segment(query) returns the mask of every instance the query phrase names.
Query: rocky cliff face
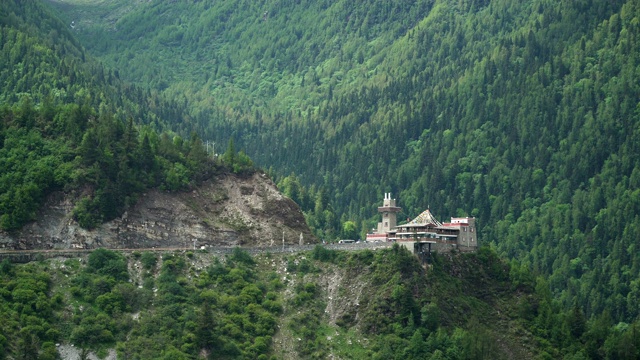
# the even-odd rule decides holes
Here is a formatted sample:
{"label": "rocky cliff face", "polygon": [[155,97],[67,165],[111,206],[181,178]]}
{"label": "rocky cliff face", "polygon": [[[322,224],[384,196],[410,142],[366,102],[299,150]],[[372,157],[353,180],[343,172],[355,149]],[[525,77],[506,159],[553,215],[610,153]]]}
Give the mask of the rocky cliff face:
{"label": "rocky cliff face", "polygon": [[72,218],[73,201],[70,196],[60,193],[52,194],[35,222],[24,227],[21,231],[14,233],[0,232],[0,249],[64,249],[105,247],[110,248],[148,248],[155,247],[178,248],[198,248],[214,246],[265,246],[282,244],[283,238],[287,244],[299,244],[301,239],[306,244],[318,242],[311,233],[297,204],[282,195],[268,176],[262,173],[242,177],[231,174],[221,175],[187,192],[171,193],[154,190],[143,195],[136,204],[121,216],[93,230],[82,229]]}

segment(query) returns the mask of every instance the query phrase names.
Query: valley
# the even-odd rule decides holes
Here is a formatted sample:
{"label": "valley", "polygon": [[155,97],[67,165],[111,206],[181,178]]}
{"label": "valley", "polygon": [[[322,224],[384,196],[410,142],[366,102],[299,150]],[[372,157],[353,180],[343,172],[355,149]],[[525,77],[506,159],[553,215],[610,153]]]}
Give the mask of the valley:
{"label": "valley", "polygon": [[[5,259],[0,267],[0,334],[0,358],[59,358],[57,342],[103,356],[114,353],[127,358],[442,358],[634,359],[640,357],[640,256],[637,250],[640,225],[640,58],[638,48],[640,2],[633,0],[526,1],[482,0],[369,0],[195,1],[8,0],[0,2],[0,245],[6,251],[65,251],[93,249],[76,260],[34,255],[35,261],[19,265]],[[474,254],[440,251],[427,272],[404,247],[343,252],[315,246],[304,252],[250,255],[242,250],[295,244],[348,239],[363,239],[379,223],[378,205],[393,193],[396,224],[375,235],[418,239],[427,244],[455,234],[443,227],[449,218],[463,236],[467,225],[480,246]],[[449,217],[415,225],[424,210]],[[201,246],[226,252],[200,253]],[[190,260],[207,262],[199,270]]]}

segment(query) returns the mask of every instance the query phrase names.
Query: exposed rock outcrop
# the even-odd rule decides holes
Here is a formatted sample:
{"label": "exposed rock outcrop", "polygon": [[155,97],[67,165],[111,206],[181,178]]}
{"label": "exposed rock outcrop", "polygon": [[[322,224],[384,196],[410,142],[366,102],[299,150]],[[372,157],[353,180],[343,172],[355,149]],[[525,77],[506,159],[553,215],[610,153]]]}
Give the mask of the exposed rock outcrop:
{"label": "exposed rock outcrop", "polygon": [[197,248],[212,246],[265,246],[282,243],[283,236],[287,244],[299,244],[301,235],[306,244],[318,242],[311,233],[298,206],[290,199],[282,195],[266,174],[255,173],[244,177],[231,174],[224,174],[203,183],[198,187],[185,192],[169,193],[158,190],[152,190],[141,196],[136,205],[130,208],[120,217],[105,223],[93,230],[82,229],[72,218],[73,201],[70,196],[60,193],[52,194],[38,216],[38,220],[13,233],[0,232],[0,249],[64,249],[105,247],[110,248],[148,248],[155,247],[178,248]]}

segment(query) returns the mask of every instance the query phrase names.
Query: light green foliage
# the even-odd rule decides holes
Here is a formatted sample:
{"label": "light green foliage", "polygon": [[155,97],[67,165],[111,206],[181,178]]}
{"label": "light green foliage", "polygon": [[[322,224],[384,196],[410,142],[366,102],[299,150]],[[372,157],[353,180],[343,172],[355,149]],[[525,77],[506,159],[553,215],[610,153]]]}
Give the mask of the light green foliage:
{"label": "light green foliage", "polygon": [[111,277],[117,281],[124,281],[128,280],[127,261],[123,256],[113,251],[105,249],[97,249],[92,252],[88,258],[88,262],[86,270],[88,272]]}
{"label": "light green foliage", "polygon": [[222,158],[224,163],[233,170],[235,174],[245,173],[253,169],[253,161],[248,157],[244,151],[236,152],[233,139],[230,139],[227,149],[224,154]]}
{"label": "light green foliage", "polygon": [[[208,156],[193,155],[197,150],[202,152],[202,142],[196,137],[191,141],[176,144],[164,141],[166,134],[159,139],[157,134],[151,130],[145,130],[141,140],[137,128],[130,122],[126,124],[112,116],[100,115],[98,120],[80,130],[83,134],[78,144],[74,139],[77,128],[61,128],[60,132],[49,129],[43,133],[47,125],[43,124],[40,129],[30,129],[21,125],[22,114],[26,108],[38,118],[46,116],[45,110],[60,115],[68,111],[82,113],[78,115],[86,120],[95,115],[91,109],[72,105],[60,105],[37,109],[24,97],[21,104],[0,110],[4,115],[1,120],[7,129],[1,132],[5,144],[0,150],[0,227],[6,230],[16,230],[27,222],[35,219],[35,214],[48,193],[55,190],[70,190],[88,186],[92,191],[78,200],[73,211],[74,218],[85,228],[92,228],[121,214],[127,206],[132,205],[139,194],[146,189],[160,186],[169,190],[180,190],[211,175],[216,166]],[[249,168],[245,161],[243,169]]]}
{"label": "light green foliage", "polygon": [[[204,349],[218,357],[250,359],[271,355],[271,338],[275,332],[278,314],[282,309],[278,288],[266,284],[267,278],[256,271],[254,259],[239,248],[225,263],[214,261],[214,265],[200,274],[197,283],[186,277],[192,270],[183,254],[163,254],[162,266],[156,280],[157,291],[154,297],[152,288],[139,288],[128,281],[127,259],[119,253],[108,250],[99,249],[91,253],[84,267],[77,268],[74,261],[66,261],[63,273],[70,274],[71,298],[57,296],[50,298],[43,295],[51,289],[49,277],[43,270],[44,265],[14,265],[3,261],[0,292],[0,310],[12,320],[16,311],[15,320],[7,321],[0,326],[3,330],[12,328],[21,329],[21,337],[11,337],[11,341],[19,340],[21,348],[7,348],[3,354],[12,354],[16,351],[38,353],[44,358],[55,355],[47,341],[67,340],[82,348],[104,351],[107,347],[115,347],[120,356],[139,358],[194,358]],[[19,323],[19,313],[30,314],[29,327]],[[156,257],[142,254],[146,264],[157,261]],[[132,320],[132,314],[137,314],[138,321]]]}
{"label": "light green foliage", "polygon": [[322,335],[321,328],[322,316],[325,304],[320,295],[318,286],[313,282],[300,281],[295,286],[295,296],[289,301],[291,306],[295,309],[294,313],[290,317],[287,325],[291,330],[295,339],[300,339],[295,343],[297,352],[303,357],[312,358],[323,358],[328,354],[326,340]]}
{"label": "light green foliage", "polygon": [[342,224],[342,237],[346,239],[357,239],[358,237],[358,230],[355,222],[351,221],[347,221]]}
{"label": "light green foliage", "polygon": [[[279,275],[259,270],[264,264],[239,249],[225,259],[212,258],[208,269],[197,271],[189,264],[202,253],[189,258],[180,253],[162,254],[162,265],[156,280],[156,290],[129,283],[122,271],[125,257],[113,251],[99,250],[91,254],[86,263],[73,260],[15,265],[4,260],[0,274],[0,312],[5,320],[0,325],[0,355],[14,359],[19,353],[40,358],[56,358],[52,343],[70,341],[79,347],[105,353],[106,349],[116,347],[119,356],[134,358],[194,358],[205,349],[214,358],[254,359],[274,356],[272,340],[279,326],[286,326],[293,336],[296,353],[303,358],[322,358],[332,353],[344,357],[357,356],[375,359],[505,359],[512,355],[527,359],[530,355],[575,358],[633,359],[637,356],[639,323],[614,323],[608,313],[585,323],[579,307],[565,313],[550,296],[547,282],[539,278],[536,289],[519,287],[509,279],[510,265],[500,260],[493,251],[485,249],[478,254],[436,256],[427,273],[405,249],[397,246],[389,250],[343,253],[339,262],[310,261],[312,267],[326,266],[331,278],[337,269],[367,283],[358,296],[359,305],[346,308],[333,326],[325,314],[327,296],[317,274],[298,274],[288,291],[279,280]],[[519,301],[527,301],[535,309],[529,318],[519,317]],[[291,290],[291,294],[284,307],[282,297]],[[532,341],[525,349],[521,343]],[[350,283],[336,285],[352,287]]]}
{"label": "light green foliage", "polygon": [[0,314],[3,319],[0,329],[0,358],[11,358],[15,356],[25,356],[29,358],[42,358],[55,359],[55,346],[52,350],[53,343],[61,339],[58,320],[56,314],[62,307],[59,296],[51,297],[50,293],[52,289],[50,271],[44,266],[37,264],[20,265],[20,266],[11,265],[5,260],[3,264],[3,270],[0,274]]}

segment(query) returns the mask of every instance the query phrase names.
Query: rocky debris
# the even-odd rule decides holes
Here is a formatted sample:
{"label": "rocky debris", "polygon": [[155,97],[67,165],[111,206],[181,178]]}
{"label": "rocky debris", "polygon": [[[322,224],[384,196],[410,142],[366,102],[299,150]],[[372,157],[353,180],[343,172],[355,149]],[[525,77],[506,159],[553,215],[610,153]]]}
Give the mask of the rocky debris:
{"label": "rocky debris", "polygon": [[62,193],[51,194],[48,200],[41,210],[37,220],[15,233],[0,232],[0,249],[88,249],[101,247],[110,248],[178,248],[201,249],[213,246],[268,246],[274,243],[282,244],[283,236],[286,244],[298,244],[301,233],[307,244],[318,242],[311,233],[297,204],[280,193],[275,185],[266,174],[256,172],[248,176],[225,174],[210,180],[188,191],[174,193],[152,190],[141,196],[136,205],[128,209],[123,215],[92,230],[83,229],[73,220],[72,213],[74,202],[72,196]]}
{"label": "rocky debris", "polygon": [[326,274],[319,279],[318,284],[322,287],[324,295],[326,293],[326,303],[325,314],[328,318],[329,324],[334,325],[342,324],[343,325],[357,325],[360,318],[360,302],[364,292],[367,282],[363,280],[364,276],[367,272],[357,274],[351,273],[347,273],[335,266],[329,267],[325,270]]}
{"label": "rocky debris", "polygon": [[[60,354],[60,358],[66,360],[78,360],[82,359],[97,360],[102,359],[93,352],[87,351],[74,346],[73,344],[57,344],[58,353]],[[116,350],[112,348],[113,349],[108,349],[108,353],[106,357],[101,360],[117,360]]]}

